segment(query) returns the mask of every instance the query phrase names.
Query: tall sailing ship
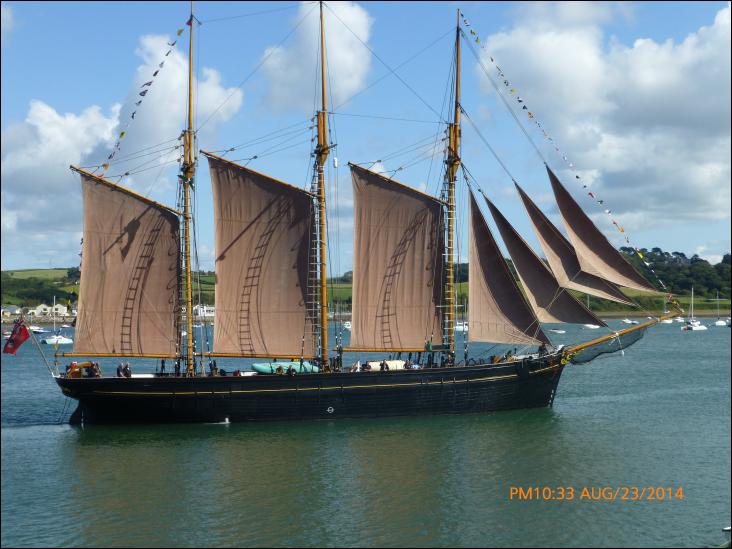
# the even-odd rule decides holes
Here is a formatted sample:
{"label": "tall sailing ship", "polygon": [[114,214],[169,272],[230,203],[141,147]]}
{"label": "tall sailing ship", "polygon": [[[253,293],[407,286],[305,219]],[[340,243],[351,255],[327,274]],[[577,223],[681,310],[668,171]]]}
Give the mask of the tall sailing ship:
{"label": "tall sailing ship", "polygon": [[[552,406],[564,366],[628,347],[665,316],[576,345],[554,347],[540,324],[546,321],[608,326],[569,292],[575,290],[621,303],[633,304],[618,286],[644,291],[656,291],[601,234],[549,167],[547,172],[569,240],[552,224],[520,186],[515,185],[547,260],[541,260],[488,198],[484,199],[511,257],[521,286],[516,281],[482,212],[476,188],[469,191],[469,290],[467,324],[470,341],[517,345],[526,350],[512,356],[479,358],[456,352],[455,196],[461,159],[460,55],[462,34],[459,11],[455,43],[455,75],[442,194],[437,198],[356,164],[350,164],[354,198],[352,333],[349,347],[328,344],[325,163],[329,155],[324,16],[320,2],[320,109],[316,113],[317,141],[312,189],[301,189],[204,150],[212,181],[215,227],[215,312],[212,349],[196,349],[193,336],[192,211],[190,194],[196,171],[196,139],[192,116],[193,24],[190,24],[188,106],[180,180],[181,208],[175,209],[153,201],[88,170],[72,167],[82,179],[84,223],[79,304],[73,353],[58,353],[56,357],[135,357],[169,361],[173,371],[127,377],[97,377],[93,362],[75,363],[54,378],[65,395],[79,401],[72,422],[209,422],[255,420],[356,417],[489,411]],[[271,373],[225,372],[213,367],[217,357],[270,359]],[[372,368],[348,366],[343,354],[369,352],[383,356]]]}

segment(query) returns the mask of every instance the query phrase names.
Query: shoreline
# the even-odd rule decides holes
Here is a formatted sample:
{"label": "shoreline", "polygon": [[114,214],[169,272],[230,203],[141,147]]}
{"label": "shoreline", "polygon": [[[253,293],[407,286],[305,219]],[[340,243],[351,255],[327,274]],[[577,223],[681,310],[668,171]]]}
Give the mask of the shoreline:
{"label": "shoreline", "polygon": [[[593,311],[599,318],[612,320],[625,318],[634,319],[647,319],[649,315],[660,316],[662,311],[652,311],[641,313],[630,311]],[[53,319],[49,318],[26,318],[27,325],[53,326]],[[717,318],[717,310],[695,310],[695,318]],[[15,321],[19,317],[15,316],[2,318],[2,326],[12,326]],[[74,320],[74,316],[61,319],[56,319],[57,328],[64,324],[72,324]],[[337,321],[351,321],[351,314],[340,314]],[[725,319],[731,316],[730,310],[720,311],[720,318]],[[686,312],[678,315],[686,319]],[[213,324],[213,320],[207,318],[207,323]],[[329,318],[329,321],[335,323],[337,319]],[[195,321],[201,322],[203,319]]]}

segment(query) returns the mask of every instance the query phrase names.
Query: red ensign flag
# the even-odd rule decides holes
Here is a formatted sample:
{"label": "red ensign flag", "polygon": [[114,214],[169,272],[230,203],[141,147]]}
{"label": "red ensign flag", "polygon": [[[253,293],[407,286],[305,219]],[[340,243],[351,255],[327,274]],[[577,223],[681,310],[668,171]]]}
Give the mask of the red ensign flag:
{"label": "red ensign flag", "polygon": [[29,333],[21,318],[15,322],[14,328],[3,349],[3,353],[11,354],[15,355],[17,350],[29,337]]}

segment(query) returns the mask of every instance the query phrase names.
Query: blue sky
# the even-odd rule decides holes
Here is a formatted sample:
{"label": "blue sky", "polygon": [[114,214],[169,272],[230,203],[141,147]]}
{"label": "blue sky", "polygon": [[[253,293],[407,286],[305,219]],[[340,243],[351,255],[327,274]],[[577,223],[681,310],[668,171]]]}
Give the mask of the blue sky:
{"label": "blue sky", "polygon": [[[420,98],[395,77],[335,18],[328,14],[327,33],[338,169],[329,168],[332,273],[350,270],[352,229],[350,178],[346,163],[382,160],[386,170],[400,170],[396,179],[434,193],[439,185],[440,154],[431,157],[445,91],[454,41],[455,10],[460,7],[487,49],[566,154],[626,228],[634,245],[702,255],[714,261],[730,250],[730,32],[728,2],[564,3],[332,2],[330,7],[392,69],[429,45],[432,46],[396,71]],[[2,269],[77,265],[81,227],[80,185],[67,166],[102,164],[129,115],[129,105],[187,19],[187,2],[99,3],[2,2]],[[197,126],[213,115],[199,132],[199,148],[218,151],[299,124],[279,138],[228,153],[233,160],[258,155],[248,166],[300,186],[307,186],[311,147],[308,121],[314,109],[317,9],[314,3],[198,2],[195,9],[200,20],[194,55],[198,74]],[[463,46],[463,106],[517,179],[557,222],[542,162],[487,83],[466,42]],[[151,89],[122,143],[120,156],[177,138],[184,122],[187,39],[185,34]],[[537,243],[511,183],[469,124],[464,124],[462,159],[483,188],[532,246]],[[207,163],[201,158],[197,187],[199,246],[202,268],[213,268],[213,225]],[[585,197],[551,147],[528,120],[522,119],[544,156],[615,244],[622,244],[601,210]],[[154,163],[152,168],[121,181],[152,198],[175,205],[174,170]],[[460,258],[466,260],[465,186],[459,193]],[[112,176],[141,162],[111,167]],[[419,147],[400,155],[391,155],[415,143]],[[302,24],[280,45],[299,20]],[[264,64],[244,81],[264,58]]]}

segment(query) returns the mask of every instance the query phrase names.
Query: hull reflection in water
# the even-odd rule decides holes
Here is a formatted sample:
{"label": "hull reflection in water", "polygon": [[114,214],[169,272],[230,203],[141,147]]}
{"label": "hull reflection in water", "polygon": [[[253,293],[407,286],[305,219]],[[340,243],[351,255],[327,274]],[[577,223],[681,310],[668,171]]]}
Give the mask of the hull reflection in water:
{"label": "hull reflection in water", "polygon": [[551,406],[563,368],[560,353],[491,365],[377,372],[308,374],[290,376],[260,375],[245,377],[209,377],[191,378],[157,375],[147,378],[55,378],[65,395],[80,401],[71,423],[210,422],[268,420],[315,419],[480,412]]}

